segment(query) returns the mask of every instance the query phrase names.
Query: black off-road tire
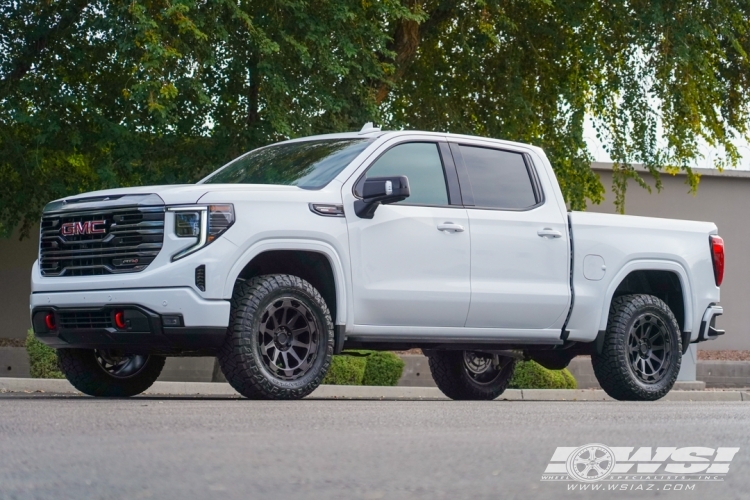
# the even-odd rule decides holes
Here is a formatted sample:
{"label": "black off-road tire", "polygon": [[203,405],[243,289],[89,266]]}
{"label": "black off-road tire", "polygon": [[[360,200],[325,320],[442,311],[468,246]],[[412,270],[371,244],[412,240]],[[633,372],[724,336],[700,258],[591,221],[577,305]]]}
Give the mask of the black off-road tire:
{"label": "black off-road tire", "polygon": [[[330,312],[320,293],[308,282],[296,276],[279,274],[260,276],[237,284],[232,298],[229,330],[227,339],[218,356],[220,367],[227,380],[236,391],[249,399],[262,399],[285,400],[300,399],[312,393],[320,384],[329,370],[334,350],[334,327]],[[274,373],[264,359],[263,348],[259,345],[258,334],[266,310],[283,300],[292,300],[304,306],[311,314],[310,320],[317,330],[317,345],[314,350],[315,354],[309,368],[296,379],[282,380]]]}
{"label": "black off-road tire", "polygon": [[69,382],[77,389],[87,395],[98,397],[131,397],[143,393],[157,380],[165,364],[165,357],[152,355],[148,356],[142,367],[135,373],[126,377],[116,377],[107,372],[97,360],[96,351],[89,349],[57,349],[58,366]]}
{"label": "black off-road tire", "polygon": [[495,377],[485,383],[479,383],[471,376],[465,362],[464,351],[444,350],[446,351],[432,351],[428,357],[429,367],[436,384],[443,394],[454,400],[494,400],[504,392],[513,376],[516,360],[511,358],[502,358],[502,364]]}
{"label": "black off-road tire", "polygon": [[[651,401],[660,399],[672,389],[680,370],[682,354],[682,344],[680,328],[670,308],[660,299],[651,295],[639,294],[622,296],[614,298],[610,308],[607,329],[604,339],[601,354],[594,352],[591,357],[593,368],[598,382],[608,395],[617,400],[632,401]],[[643,380],[638,374],[630,358],[631,352],[629,341],[631,330],[639,319],[650,317],[657,318],[664,327],[664,353],[669,356],[669,362],[662,374],[652,380]]]}

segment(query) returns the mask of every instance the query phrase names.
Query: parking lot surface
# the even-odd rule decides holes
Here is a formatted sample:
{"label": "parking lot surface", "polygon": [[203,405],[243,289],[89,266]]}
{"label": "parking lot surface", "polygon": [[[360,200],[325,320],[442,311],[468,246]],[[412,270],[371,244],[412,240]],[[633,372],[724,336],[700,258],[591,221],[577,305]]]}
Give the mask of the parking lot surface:
{"label": "parking lot surface", "polygon": [[[308,400],[292,402],[268,402],[229,398],[140,397],[127,400],[105,400],[74,396],[0,394],[0,498],[115,498],[246,499],[339,498],[343,499],[412,498],[708,498],[746,498],[750,487],[750,406],[740,402],[667,402],[645,403],[498,401],[493,402]],[[694,489],[685,490],[685,482],[645,482],[642,490],[634,483],[616,483],[620,491],[570,490],[579,483],[540,481],[556,447],[574,447],[597,442],[612,447],[740,447],[723,481],[690,483]]]}

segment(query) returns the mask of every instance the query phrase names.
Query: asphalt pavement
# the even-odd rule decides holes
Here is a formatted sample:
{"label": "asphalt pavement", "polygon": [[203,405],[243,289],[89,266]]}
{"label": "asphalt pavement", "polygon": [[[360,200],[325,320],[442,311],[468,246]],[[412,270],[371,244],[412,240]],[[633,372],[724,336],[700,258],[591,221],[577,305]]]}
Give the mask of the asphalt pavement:
{"label": "asphalt pavement", "polygon": [[[205,499],[248,499],[509,498],[747,498],[750,487],[750,406],[745,402],[657,402],[653,403],[504,401],[486,402],[360,400],[356,401],[312,400],[289,402],[262,402],[234,398],[140,397],[127,400],[110,400],[41,394],[0,394],[0,498]],[[569,490],[574,483],[540,480],[557,447],[576,447],[595,442],[612,447],[740,447],[722,481],[684,482],[617,482],[618,491]]]}

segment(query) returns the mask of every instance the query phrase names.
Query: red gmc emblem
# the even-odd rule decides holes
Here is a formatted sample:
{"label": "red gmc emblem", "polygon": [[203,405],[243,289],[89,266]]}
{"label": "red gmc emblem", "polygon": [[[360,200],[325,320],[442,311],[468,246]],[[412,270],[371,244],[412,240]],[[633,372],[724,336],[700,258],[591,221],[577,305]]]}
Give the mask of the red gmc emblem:
{"label": "red gmc emblem", "polygon": [[64,223],[61,228],[61,234],[64,236],[81,235],[98,234],[102,234],[106,233],[106,228],[102,227],[107,223],[103,220],[95,220],[93,221]]}

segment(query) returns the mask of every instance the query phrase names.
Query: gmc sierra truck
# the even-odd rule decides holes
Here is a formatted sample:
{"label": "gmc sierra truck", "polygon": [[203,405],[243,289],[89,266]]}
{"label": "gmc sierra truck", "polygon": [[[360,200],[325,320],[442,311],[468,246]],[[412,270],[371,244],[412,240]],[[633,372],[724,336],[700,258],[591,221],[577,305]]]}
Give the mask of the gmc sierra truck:
{"label": "gmc sierra truck", "polygon": [[40,253],[32,271],[31,318],[36,338],[57,349],[60,368],[76,389],[93,396],[126,397],[142,393],[158,378],[167,356],[216,356],[229,384],[247,398],[296,399],[310,394],[325,377],[334,355],[346,349],[396,350],[420,347],[427,356],[436,385],[451,399],[493,400],[505,390],[518,358],[534,360],[547,368],[562,369],[577,355],[590,355],[597,379],[608,394],[619,400],[656,400],[672,389],[688,344],[710,340],[724,333],[715,326],[724,267],[724,245],[713,223],[569,212],[550,163],[540,147],[464,135],[407,131],[385,132],[368,124],[359,132],[317,136],[281,142],[246,153],[195,184],[123,188],[81,194],[49,203],[42,212]]}

